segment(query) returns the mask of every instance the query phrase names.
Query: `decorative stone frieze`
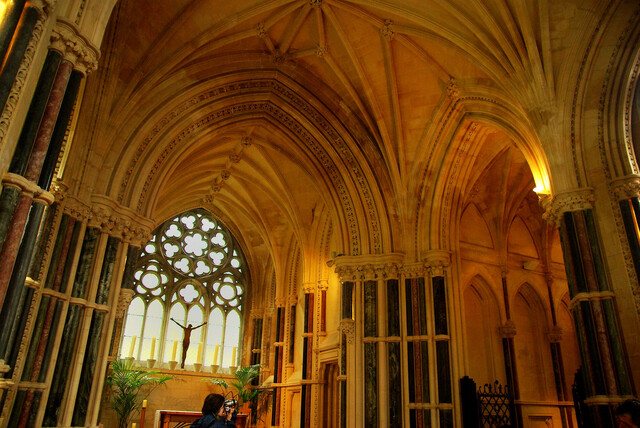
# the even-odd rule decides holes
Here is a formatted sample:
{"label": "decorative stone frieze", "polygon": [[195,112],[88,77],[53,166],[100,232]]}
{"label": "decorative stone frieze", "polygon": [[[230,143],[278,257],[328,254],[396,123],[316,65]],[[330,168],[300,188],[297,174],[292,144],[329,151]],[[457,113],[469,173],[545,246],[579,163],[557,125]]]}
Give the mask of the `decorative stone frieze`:
{"label": "decorative stone frieze", "polygon": [[547,337],[550,343],[558,343],[562,340],[563,332],[562,328],[558,326],[554,326],[547,334]]}
{"label": "decorative stone frieze", "polygon": [[498,330],[500,337],[505,338],[511,338],[515,337],[516,333],[516,327],[513,321],[512,320],[508,320],[503,325],[498,327]]}
{"label": "decorative stone frieze", "polygon": [[79,32],[75,24],[60,20],[58,20],[52,32],[51,39],[50,49],[58,51],[63,55],[64,59],[72,63],[75,69],[85,75],[97,69],[99,54],[99,49],[94,46],[83,36]]}
{"label": "decorative stone frieze", "polygon": [[445,250],[432,250],[427,253],[425,260],[425,263],[428,271],[431,276],[445,276],[445,270],[450,264],[450,252]]}
{"label": "decorative stone frieze", "polygon": [[134,294],[134,290],[126,288],[121,288],[115,314],[116,318],[122,319],[127,309],[133,298]]}
{"label": "decorative stone frieze", "polygon": [[640,197],[640,176],[633,174],[635,175],[630,175],[611,180],[609,185],[611,194],[612,194],[616,201],[619,201],[636,197]]}
{"label": "decorative stone frieze", "polygon": [[543,218],[549,222],[557,225],[565,212],[568,212],[592,209],[595,198],[593,189],[589,188],[581,188],[570,191],[562,192],[552,196],[548,195],[540,195],[540,204],[545,211]]}
{"label": "decorative stone frieze", "polygon": [[342,319],[339,324],[339,328],[340,332],[346,336],[347,342],[350,344],[354,343],[355,329],[355,321],[350,319]]}

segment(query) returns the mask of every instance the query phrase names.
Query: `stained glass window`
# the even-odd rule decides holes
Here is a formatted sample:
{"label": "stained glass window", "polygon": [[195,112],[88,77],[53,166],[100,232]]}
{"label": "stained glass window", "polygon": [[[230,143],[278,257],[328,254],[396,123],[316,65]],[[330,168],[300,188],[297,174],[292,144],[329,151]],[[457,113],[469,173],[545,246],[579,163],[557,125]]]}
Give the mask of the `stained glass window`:
{"label": "stained glass window", "polygon": [[190,324],[194,327],[206,322],[204,326],[192,331],[185,364],[196,363],[199,342],[203,343],[202,363],[212,365],[217,344],[219,351],[216,363],[225,366],[238,364],[232,361],[233,348],[239,348],[242,326],[243,302],[248,276],[242,251],[228,229],[203,208],[183,213],[165,222],[155,231],[153,236],[142,248],[140,257],[136,265],[132,287],[135,295],[128,310],[122,339],[120,357],[129,357],[133,343],[133,357],[138,360],[155,359],[162,363],[172,360],[174,346],[177,341],[176,362],[181,360],[184,331],[177,323],[186,326]]}

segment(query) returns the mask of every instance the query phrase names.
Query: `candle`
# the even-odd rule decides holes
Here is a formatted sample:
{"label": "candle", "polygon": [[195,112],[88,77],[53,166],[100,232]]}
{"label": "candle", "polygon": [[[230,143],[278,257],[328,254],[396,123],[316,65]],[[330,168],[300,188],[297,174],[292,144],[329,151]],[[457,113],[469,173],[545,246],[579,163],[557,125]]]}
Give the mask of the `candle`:
{"label": "candle", "polygon": [[142,407],[142,408],[146,408],[147,406],[147,400],[143,400]]}
{"label": "candle", "polygon": [[237,348],[235,345],[232,350],[232,366],[236,366],[236,354]]}
{"label": "candle", "polygon": [[173,347],[172,356],[171,361],[176,361],[177,344],[177,340],[174,340]]}
{"label": "candle", "polygon": [[200,364],[202,363],[202,347],[203,343],[201,342],[198,343],[197,359],[197,363]]}
{"label": "candle", "polygon": [[133,355],[136,341],[137,337],[135,336],[133,336],[131,342],[129,353],[129,358],[133,358]]}
{"label": "candle", "polygon": [[150,355],[149,359],[154,359],[155,353],[156,339],[157,338],[153,337],[151,346]]}
{"label": "candle", "polygon": [[213,363],[215,366],[218,362],[219,344],[216,344],[215,347],[213,359]]}
{"label": "candle", "polygon": [[137,424],[136,426],[136,423],[132,423],[132,428],[136,428]]}

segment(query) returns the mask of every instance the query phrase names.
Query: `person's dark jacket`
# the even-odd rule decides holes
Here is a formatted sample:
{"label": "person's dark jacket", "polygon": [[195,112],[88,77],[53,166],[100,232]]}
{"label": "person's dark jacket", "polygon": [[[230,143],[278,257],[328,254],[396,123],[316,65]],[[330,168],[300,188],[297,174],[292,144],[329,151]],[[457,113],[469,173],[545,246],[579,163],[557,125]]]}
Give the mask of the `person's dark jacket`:
{"label": "person's dark jacket", "polygon": [[230,421],[228,421],[215,415],[211,414],[206,415],[191,424],[191,428],[235,428],[235,412]]}

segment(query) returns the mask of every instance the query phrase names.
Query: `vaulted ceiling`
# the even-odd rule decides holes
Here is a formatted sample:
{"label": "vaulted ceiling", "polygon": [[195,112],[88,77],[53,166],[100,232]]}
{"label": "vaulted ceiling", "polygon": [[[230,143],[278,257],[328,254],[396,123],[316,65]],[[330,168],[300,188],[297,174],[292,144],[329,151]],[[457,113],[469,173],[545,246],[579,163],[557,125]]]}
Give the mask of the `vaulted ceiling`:
{"label": "vaulted ceiling", "polygon": [[[326,227],[315,224],[323,217],[337,229],[335,248],[353,252],[415,252],[413,234],[448,187],[470,190],[486,168],[512,168],[510,189],[528,193],[535,185],[549,188],[548,163],[539,140],[540,130],[549,128],[549,115],[566,107],[556,101],[570,88],[582,50],[574,48],[605,5],[578,2],[458,0],[443,1],[403,0],[121,0],[115,7],[103,41],[100,68],[87,82],[75,143],[84,150],[75,160],[75,193],[103,193],[155,220],[158,224],[174,213],[196,206],[206,206],[238,229],[242,224],[244,244],[271,254],[314,246]],[[369,234],[365,242],[353,242],[356,233]],[[468,184],[437,184],[446,178]],[[504,157],[505,150],[517,147],[517,155]],[[467,157],[460,171],[458,152]],[[553,150],[555,141],[544,141]],[[389,231],[376,235],[376,228]]]}

